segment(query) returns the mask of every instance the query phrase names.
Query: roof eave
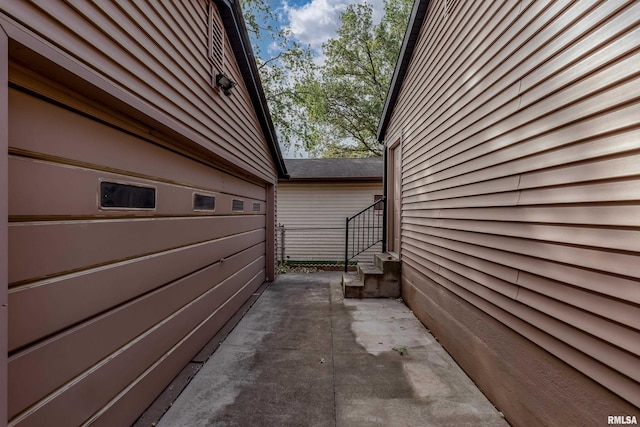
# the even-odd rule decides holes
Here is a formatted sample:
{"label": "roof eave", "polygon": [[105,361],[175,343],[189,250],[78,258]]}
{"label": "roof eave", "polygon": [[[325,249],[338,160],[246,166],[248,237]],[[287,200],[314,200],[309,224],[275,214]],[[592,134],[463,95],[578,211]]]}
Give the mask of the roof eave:
{"label": "roof eave", "polygon": [[243,79],[248,90],[262,130],[264,134],[278,173],[278,178],[288,178],[287,171],[269,110],[265,94],[262,86],[248,34],[240,7],[239,2],[231,0],[215,0],[221,14],[227,34],[240,69]]}
{"label": "roof eave", "polygon": [[338,182],[347,182],[351,183],[358,182],[382,182],[383,179],[381,175],[376,177],[290,177],[287,179],[281,179],[280,182],[306,182],[310,183],[315,182],[329,182],[333,183]]}
{"label": "roof eave", "polygon": [[377,132],[377,140],[383,144],[386,131],[404,80],[406,75],[407,69],[417,42],[419,33],[431,0],[415,0],[409,20],[396,66],[392,79]]}

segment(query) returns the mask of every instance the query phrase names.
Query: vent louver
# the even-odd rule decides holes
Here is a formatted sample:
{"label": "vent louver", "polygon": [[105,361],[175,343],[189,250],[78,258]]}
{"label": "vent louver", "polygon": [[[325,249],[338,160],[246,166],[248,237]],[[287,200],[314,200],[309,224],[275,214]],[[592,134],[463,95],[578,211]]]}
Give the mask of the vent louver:
{"label": "vent louver", "polygon": [[212,3],[209,4],[209,56],[213,65],[213,77],[219,73],[223,73],[224,61],[224,29],[221,17],[216,6]]}

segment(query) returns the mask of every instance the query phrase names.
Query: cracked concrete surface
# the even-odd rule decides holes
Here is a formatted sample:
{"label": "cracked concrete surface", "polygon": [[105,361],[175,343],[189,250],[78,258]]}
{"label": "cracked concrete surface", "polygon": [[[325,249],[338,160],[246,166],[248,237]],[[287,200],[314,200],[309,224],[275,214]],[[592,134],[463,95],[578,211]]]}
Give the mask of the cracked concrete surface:
{"label": "cracked concrete surface", "polygon": [[339,272],[282,275],[268,288],[198,373],[161,420],[158,426],[356,426],[508,426],[504,419],[404,304],[392,299],[362,300],[343,300],[341,292]]}

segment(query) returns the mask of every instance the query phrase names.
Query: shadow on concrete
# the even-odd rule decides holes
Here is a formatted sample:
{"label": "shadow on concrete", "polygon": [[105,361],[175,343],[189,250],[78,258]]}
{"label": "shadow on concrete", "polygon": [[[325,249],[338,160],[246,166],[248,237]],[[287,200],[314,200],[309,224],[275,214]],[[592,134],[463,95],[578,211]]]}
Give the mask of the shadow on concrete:
{"label": "shadow on concrete", "polygon": [[402,302],[392,299],[360,300],[343,300],[340,285],[341,274],[336,272],[282,275],[264,291],[242,319],[198,372],[159,422],[159,426],[464,426],[508,426],[505,420]]}

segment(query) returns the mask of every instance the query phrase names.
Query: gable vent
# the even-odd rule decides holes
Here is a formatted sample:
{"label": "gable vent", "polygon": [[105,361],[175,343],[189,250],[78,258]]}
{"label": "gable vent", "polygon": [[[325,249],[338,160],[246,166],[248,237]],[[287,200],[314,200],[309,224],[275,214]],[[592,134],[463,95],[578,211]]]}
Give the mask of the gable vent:
{"label": "gable vent", "polygon": [[213,3],[209,3],[209,57],[211,60],[214,68],[213,73],[214,76],[219,73],[223,73],[224,59],[224,28],[221,17],[217,8]]}

